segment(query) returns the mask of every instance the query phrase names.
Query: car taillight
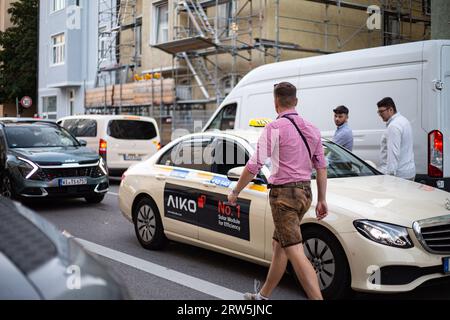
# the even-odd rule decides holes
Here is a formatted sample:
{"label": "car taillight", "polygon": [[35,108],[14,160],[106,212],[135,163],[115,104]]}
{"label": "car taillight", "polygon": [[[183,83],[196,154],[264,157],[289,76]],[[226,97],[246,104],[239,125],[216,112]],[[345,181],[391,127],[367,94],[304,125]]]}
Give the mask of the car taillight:
{"label": "car taillight", "polygon": [[428,176],[436,178],[443,178],[443,136],[441,132],[437,130],[430,132],[429,139],[428,145],[429,143],[428,164]]}
{"label": "car taillight", "polygon": [[104,160],[106,163],[107,153],[107,141],[100,139],[99,146],[99,154]]}
{"label": "car taillight", "polygon": [[158,151],[159,150],[161,149],[161,143],[158,142],[156,146]]}

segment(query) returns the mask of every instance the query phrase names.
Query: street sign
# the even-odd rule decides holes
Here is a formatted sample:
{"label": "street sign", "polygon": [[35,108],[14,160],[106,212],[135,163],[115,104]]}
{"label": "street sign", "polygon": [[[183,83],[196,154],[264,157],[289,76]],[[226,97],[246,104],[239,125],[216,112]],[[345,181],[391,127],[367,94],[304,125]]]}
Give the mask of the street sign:
{"label": "street sign", "polygon": [[33,104],[33,102],[31,98],[27,96],[26,96],[21,99],[20,103],[22,106],[23,107],[27,109],[31,107]]}

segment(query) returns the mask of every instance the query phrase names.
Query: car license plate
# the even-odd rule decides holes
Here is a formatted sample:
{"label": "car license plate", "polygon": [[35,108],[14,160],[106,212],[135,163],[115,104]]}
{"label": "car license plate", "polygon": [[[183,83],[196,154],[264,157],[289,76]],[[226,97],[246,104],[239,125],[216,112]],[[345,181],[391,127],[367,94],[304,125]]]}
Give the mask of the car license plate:
{"label": "car license plate", "polygon": [[444,272],[446,274],[450,274],[450,257],[445,257],[447,258],[443,258],[443,262]]}
{"label": "car license plate", "polygon": [[70,186],[87,185],[88,183],[88,182],[87,178],[68,178],[64,179],[60,179],[60,186]]}
{"label": "car license plate", "polygon": [[143,159],[139,156],[134,154],[128,154],[124,155],[124,160],[127,161],[140,161]]}

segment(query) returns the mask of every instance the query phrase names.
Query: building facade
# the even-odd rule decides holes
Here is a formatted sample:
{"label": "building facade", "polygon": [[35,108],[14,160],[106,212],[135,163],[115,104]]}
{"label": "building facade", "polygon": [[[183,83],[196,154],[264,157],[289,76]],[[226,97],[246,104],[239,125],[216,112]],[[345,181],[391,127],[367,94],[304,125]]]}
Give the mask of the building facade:
{"label": "building facade", "polygon": [[98,2],[91,0],[48,0],[40,2],[39,59],[39,90],[38,95],[39,115],[49,119],[56,119],[67,115],[84,114],[84,98],[85,88],[95,87],[96,73],[99,55],[98,36]]}

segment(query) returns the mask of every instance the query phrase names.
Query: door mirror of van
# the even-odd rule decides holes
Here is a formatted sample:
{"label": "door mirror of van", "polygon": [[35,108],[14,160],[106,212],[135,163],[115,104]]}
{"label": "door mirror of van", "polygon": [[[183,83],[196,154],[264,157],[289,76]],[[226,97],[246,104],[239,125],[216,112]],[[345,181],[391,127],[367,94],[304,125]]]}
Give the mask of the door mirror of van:
{"label": "door mirror of van", "polygon": [[83,140],[79,140],[79,142],[82,147],[86,147],[87,145],[87,141]]}
{"label": "door mirror of van", "polygon": [[[237,167],[230,170],[229,171],[227,176],[230,181],[235,181],[235,182],[239,181],[240,178],[245,169],[245,167]],[[260,175],[258,175],[258,176],[254,178],[252,182],[259,185],[266,184],[266,182],[264,178]]]}
{"label": "door mirror of van", "polygon": [[367,164],[376,169],[377,169],[377,167],[375,163],[373,161],[369,160],[364,160]]}

